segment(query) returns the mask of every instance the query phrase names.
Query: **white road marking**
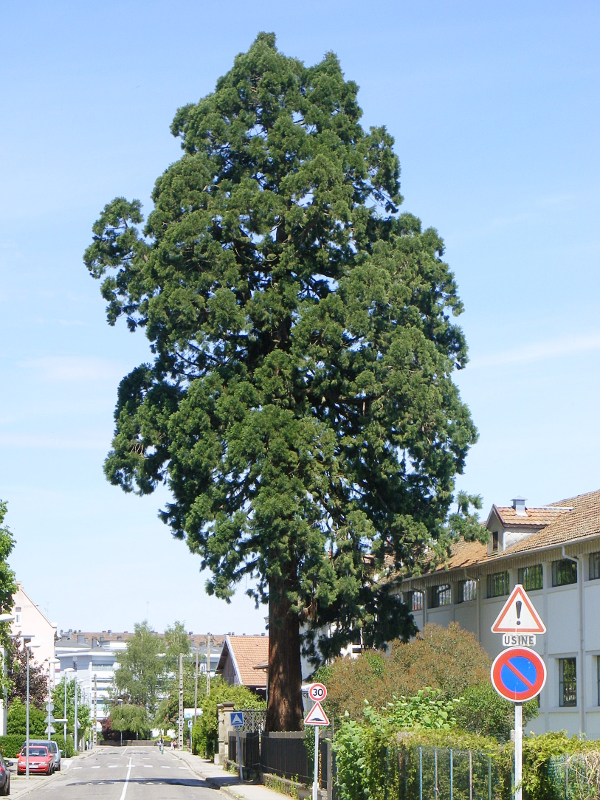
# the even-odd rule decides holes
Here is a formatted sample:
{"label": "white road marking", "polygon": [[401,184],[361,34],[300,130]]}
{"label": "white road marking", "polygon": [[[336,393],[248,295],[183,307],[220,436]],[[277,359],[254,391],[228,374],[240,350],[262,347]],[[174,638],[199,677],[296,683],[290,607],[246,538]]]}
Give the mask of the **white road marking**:
{"label": "white road marking", "polygon": [[165,769],[169,769],[172,767],[168,766],[162,765],[162,768]]}
{"label": "white road marking", "polygon": [[131,772],[132,767],[132,763],[131,758],[129,760],[127,776],[125,781],[120,799],[121,800],[125,800],[125,798],[127,790]]}
{"label": "white road marking", "polygon": [[108,768],[118,768],[119,765],[108,765]]}
{"label": "white road marking", "polygon": [[100,766],[92,766],[91,769],[100,769]]}
{"label": "white road marking", "polygon": [[73,767],[73,770],[81,770],[82,768],[83,767],[79,767],[75,766],[77,767]]}
{"label": "white road marking", "polygon": [[143,766],[146,768],[153,768],[153,765],[149,764],[144,764]]}

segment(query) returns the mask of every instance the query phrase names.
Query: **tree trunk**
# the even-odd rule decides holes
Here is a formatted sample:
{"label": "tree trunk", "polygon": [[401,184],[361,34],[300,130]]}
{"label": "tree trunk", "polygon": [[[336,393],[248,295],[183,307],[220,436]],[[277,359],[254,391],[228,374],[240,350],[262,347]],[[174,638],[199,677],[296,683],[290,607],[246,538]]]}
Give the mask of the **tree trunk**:
{"label": "tree trunk", "polygon": [[297,731],[302,729],[303,717],[301,690],[300,634],[298,616],[291,609],[289,600],[285,596],[285,581],[271,581],[269,585],[269,656],[268,679],[268,702],[266,724],[267,731]]}

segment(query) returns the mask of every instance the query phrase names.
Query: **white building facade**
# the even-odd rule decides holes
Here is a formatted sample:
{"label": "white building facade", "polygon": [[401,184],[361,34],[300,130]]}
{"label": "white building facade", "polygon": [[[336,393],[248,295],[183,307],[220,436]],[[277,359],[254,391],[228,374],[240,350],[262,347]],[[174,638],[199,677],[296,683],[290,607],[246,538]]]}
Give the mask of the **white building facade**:
{"label": "white building facade", "polygon": [[454,547],[450,559],[444,567],[418,577],[404,579],[402,589],[419,629],[429,622],[445,626],[454,621],[474,634],[493,659],[503,648],[501,635],[491,633],[491,627],[516,583],[523,585],[546,626],[547,634],[538,636],[535,649],[544,659],[548,673],[547,683],[540,696],[540,715],[526,727],[536,733],[565,729],[570,735],[583,734],[592,739],[600,738],[600,492],[594,492],[540,508],[526,508],[524,499],[516,498],[510,507],[493,506],[486,524],[490,534],[490,544],[460,542]]}

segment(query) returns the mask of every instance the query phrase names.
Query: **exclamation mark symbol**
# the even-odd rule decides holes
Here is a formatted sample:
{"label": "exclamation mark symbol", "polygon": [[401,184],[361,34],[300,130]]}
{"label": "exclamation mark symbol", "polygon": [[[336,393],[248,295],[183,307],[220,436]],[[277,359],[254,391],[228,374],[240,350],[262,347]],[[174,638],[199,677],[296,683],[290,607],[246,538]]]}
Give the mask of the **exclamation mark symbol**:
{"label": "exclamation mark symbol", "polygon": [[520,617],[521,615],[522,601],[518,600],[517,600],[515,606],[516,604],[516,608],[517,620],[516,622],[517,626],[521,625],[521,621]]}

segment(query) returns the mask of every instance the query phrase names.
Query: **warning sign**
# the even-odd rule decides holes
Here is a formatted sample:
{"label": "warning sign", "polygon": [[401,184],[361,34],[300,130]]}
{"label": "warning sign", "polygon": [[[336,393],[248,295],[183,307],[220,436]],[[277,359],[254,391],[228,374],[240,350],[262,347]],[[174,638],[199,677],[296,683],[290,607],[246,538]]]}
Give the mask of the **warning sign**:
{"label": "warning sign", "polygon": [[323,726],[329,726],[329,721],[319,701],[316,701],[304,720],[304,725]]}
{"label": "warning sign", "polygon": [[505,634],[509,633],[520,634],[542,634],[546,632],[546,628],[527,594],[521,585],[517,584],[513,590],[493,625],[491,632]]}

